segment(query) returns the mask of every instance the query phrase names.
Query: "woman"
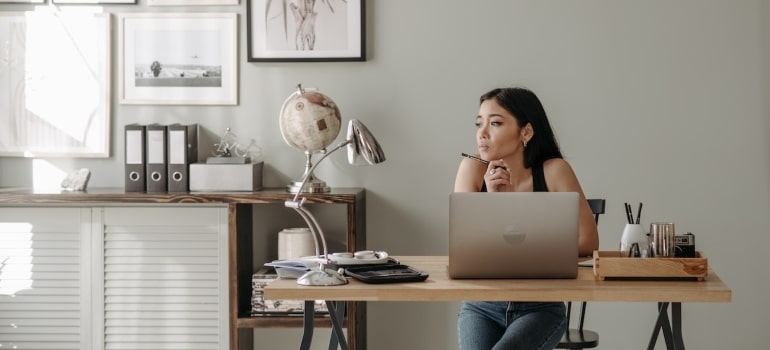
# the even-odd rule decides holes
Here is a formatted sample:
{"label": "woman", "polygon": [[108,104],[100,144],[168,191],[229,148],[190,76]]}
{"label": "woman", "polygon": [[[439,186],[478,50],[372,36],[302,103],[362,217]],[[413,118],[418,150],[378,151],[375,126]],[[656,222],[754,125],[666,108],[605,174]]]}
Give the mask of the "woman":
{"label": "woman", "polygon": [[[571,167],[563,158],[541,102],[533,92],[522,88],[502,88],[493,90],[481,96],[479,113],[476,119],[476,135],[479,157],[489,161],[488,165],[464,157],[457,172],[454,192],[524,192],[541,191],[578,192],[581,199],[579,213],[579,255],[590,256],[598,247],[598,234],[594,219],[577,178]],[[462,306],[458,320],[459,348],[465,350],[498,349],[554,349],[567,328],[564,302],[465,302]]]}

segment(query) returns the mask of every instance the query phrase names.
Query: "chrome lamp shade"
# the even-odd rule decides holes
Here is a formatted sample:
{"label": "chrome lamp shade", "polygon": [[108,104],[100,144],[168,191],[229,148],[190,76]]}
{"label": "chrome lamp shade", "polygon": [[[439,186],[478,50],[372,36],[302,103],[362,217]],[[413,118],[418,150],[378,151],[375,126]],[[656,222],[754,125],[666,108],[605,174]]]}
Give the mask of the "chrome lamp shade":
{"label": "chrome lamp shade", "polygon": [[348,150],[348,160],[351,165],[366,164],[370,165],[382,163],[386,160],[384,152],[374,136],[370,132],[360,121],[353,119],[349,123],[347,132]]}
{"label": "chrome lamp shade", "polygon": [[[316,260],[319,264],[318,269],[312,269],[297,279],[297,283],[303,285],[338,285],[347,283],[347,279],[338,271],[326,268],[329,263],[327,244],[322,230],[316,219],[304,206],[307,197],[300,198],[301,192],[297,192],[292,200],[284,202],[286,207],[294,209],[306,222],[313,236],[316,253]],[[365,126],[359,120],[353,119],[349,121],[346,140],[325,153],[310,169],[304,176],[302,183],[304,185],[312,175],[313,171],[323,160],[336,151],[347,145],[349,164],[376,164],[384,162],[386,158],[382,149],[378,142]]]}

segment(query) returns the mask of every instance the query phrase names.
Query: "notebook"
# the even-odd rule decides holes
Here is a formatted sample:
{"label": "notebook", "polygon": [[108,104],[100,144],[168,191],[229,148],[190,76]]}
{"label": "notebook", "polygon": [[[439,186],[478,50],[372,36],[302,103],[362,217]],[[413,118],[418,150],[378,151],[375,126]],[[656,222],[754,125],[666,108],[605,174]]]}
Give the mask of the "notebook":
{"label": "notebook", "polygon": [[456,192],[450,194],[448,272],[450,278],[572,278],[577,277],[579,194],[574,192]]}

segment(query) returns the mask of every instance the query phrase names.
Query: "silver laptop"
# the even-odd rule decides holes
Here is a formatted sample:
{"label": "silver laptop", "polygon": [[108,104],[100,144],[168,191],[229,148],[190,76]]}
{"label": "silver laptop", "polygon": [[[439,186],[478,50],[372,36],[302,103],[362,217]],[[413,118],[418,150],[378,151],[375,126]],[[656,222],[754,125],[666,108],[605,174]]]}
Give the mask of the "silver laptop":
{"label": "silver laptop", "polygon": [[579,194],[574,192],[456,192],[450,195],[448,272],[450,278],[575,278],[577,274]]}

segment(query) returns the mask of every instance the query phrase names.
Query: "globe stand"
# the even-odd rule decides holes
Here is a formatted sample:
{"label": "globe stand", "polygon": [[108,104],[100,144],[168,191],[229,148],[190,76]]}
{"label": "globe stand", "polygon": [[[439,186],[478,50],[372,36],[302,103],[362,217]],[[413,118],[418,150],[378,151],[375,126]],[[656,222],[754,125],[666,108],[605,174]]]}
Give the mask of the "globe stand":
{"label": "globe stand", "polygon": [[[330,192],[330,187],[328,187],[325,181],[319,179],[313,174],[312,154],[310,151],[305,151],[306,159],[305,169],[302,178],[308,180],[304,181],[294,181],[287,186],[286,190],[290,193],[323,193]],[[324,149],[321,153],[325,153]]]}

